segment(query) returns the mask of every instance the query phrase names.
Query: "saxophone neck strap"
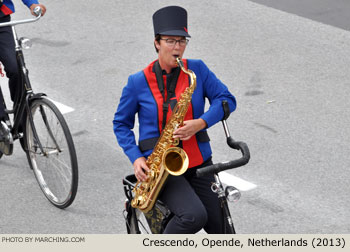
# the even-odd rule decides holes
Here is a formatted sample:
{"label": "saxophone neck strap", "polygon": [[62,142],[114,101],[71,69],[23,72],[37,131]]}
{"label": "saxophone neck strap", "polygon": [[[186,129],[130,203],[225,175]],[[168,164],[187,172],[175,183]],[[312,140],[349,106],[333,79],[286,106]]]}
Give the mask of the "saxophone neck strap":
{"label": "saxophone neck strap", "polygon": [[165,86],[163,81],[163,77],[162,70],[160,66],[158,59],[155,63],[154,68],[155,73],[159,90],[161,93],[163,97],[163,116],[162,129],[164,129],[166,122],[166,121],[168,110],[170,100],[174,95],[177,82],[180,72],[180,68],[178,67],[176,68],[168,80],[168,75],[167,78],[167,82],[170,78],[170,80],[167,84],[167,98],[165,101],[165,94],[164,89]]}

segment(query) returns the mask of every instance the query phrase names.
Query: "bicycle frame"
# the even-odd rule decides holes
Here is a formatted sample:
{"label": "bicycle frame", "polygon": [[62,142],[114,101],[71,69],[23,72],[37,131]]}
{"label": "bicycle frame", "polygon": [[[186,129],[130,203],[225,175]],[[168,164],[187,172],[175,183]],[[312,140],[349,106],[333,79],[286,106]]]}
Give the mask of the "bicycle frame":
{"label": "bicycle frame", "polygon": [[[15,29],[16,25],[34,22],[40,19],[41,15],[41,8],[33,11],[37,14],[37,17],[33,19],[29,19],[17,21],[12,21],[5,23],[0,24],[0,27],[5,26],[11,26],[13,34],[15,44],[16,58],[20,75],[21,83],[21,91],[19,95],[14,102],[13,109],[11,110],[5,110],[7,114],[13,114],[13,125],[11,128],[11,133],[14,140],[18,139],[22,137],[22,133],[19,132],[19,129],[23,122],[23,117],[26,112],[29,117],[30,124],[35,138],[42,153],[45,153],[39,138],[38,137],[33,120],[32,112],[29,105],[32,99],[37,99],[46,95],[43,93],[34,94],[32,88],[29,78],[27,69],[25,63],[22,48]],[[56,148],[60,149],[57,145],[55,140]],[[44,124],[48,127],[47,123]],[[52,131],[48,128],[49,132]],[[40,113],[44,113],[43,111]]]}

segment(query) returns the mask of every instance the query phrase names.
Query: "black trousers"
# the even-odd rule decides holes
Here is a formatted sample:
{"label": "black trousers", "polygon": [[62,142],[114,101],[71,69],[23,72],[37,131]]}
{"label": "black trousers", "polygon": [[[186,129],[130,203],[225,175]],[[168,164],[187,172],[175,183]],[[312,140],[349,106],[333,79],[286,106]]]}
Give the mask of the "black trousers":
{"label": "black trousers", "polygon": [[[4,67],[6,75],[9,80],[9,84],[11,99],[13,101],[16,99],[17,91],[19,91],[20,79],[17,62],[16,60],[15,45],[12,31],[11,27],[0,27],[0,61]],[[0,97],[0,119],[5,119],[4,104],[3,97]],[[10,16],[5,16],[0,18],[0,23],[7,22],[11,20]]]}
{"label": "black trousers", "polygon": [[211,159],[205,162],[200,166],[188,169],[182,176],[169,176],[159,197],[160,200],[163,201],[174,215],[167,225],[164,232],[166,234],[188,234],[197,232],[203,228],[208,233],[223,233],[223,216],[218,197],[211,189],[212,182],[215,182],[214,176],[196,177],[194,172],[197,168],[206,166],[212,163]]}

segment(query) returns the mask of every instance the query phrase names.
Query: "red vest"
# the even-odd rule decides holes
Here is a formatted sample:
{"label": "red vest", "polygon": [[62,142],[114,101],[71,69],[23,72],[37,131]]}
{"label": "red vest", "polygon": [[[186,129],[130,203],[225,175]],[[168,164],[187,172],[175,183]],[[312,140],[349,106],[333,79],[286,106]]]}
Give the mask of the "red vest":
{"label": "red vest", "polygon": [[[149,86],[154,98],[157,105],[158,111],[158,128],[160,134],[162,130],[163,112],[163,97],[159,89],[157,81],[155,72],[153,72],[154,61],[148,66],[144,69],[144,73]],[[182,141],[183,149],[187,153],[189,160],[189,168],[201,165],[204,161],[197,142],[196,136],[194,134],[190,139],[186,141]],[[176,100],[179,101],[181,95],[189,85],[189,80],[188,76],[182,71],[180,71],[175,91]],[[193,112],[192,103],[191,103],[185,116],[184,120],[193,120]],[[169,107],[167,117],[167,122],[171,116],[172,111],[169,104]],[[166,80],[166,76],[163,76],[164,85],[167,85]],[[187,70],[187,62],[188,61],[184,60],[184,66]],[[166,92],[164,92],[165,98],[166,101]],[[174,97],[170,100],[175,99]],[[166,88],[163,89],[166,90]]]}

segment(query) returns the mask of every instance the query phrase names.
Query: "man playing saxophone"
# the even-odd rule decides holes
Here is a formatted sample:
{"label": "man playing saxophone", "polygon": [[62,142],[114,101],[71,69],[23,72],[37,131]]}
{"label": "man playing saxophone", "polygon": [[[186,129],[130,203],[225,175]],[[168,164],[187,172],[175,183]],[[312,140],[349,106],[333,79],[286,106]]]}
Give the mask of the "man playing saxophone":
{"label": "man playing saxophone", "polygon": [[[211,191],[211,184],[215,181],[213,175],[199,178],[195,176],[195,169],[212,164],[210,143],[206,129],[223,119],[222,101],[227,99],[231,113],[236,107],[236,102],[234,97],[227,88],[201,60],[182,59],[190,37],[188,31],[186,10],[177,6],[169,6],[156,11],[153,16],[154,36],[155,34],[154,45],[159,57],[141,71],[129,76],[128,82],[124,89],[113,121],[114,129],[118,142],[133,165],[136,178],[140,181],[146,181],[149,177],[150,168],[146,162],[146,158],[151,155],[164,128],[181,96],[191,84],[189,76],[184,73],[178,65],[176,59],[181,58],[185,68],[194,72],[196,76],[196,88],[188,105],[188,109],[182,124],[175,127],[171,137],[180,140],[179,145],[187,154],[189,162],[187,171],[183,174],[178,176],[169,175],[158,197],[163,201],[174,215],[165,228],[164,233],[195,233],[203,228],[208,233],[223,233],[223,218],[217,195]],[[139,140],[137,146],[133,130],[136,113],[138,114],[139,128]],[[205,106],[205,97],[211,104],[208,110],[204,112]]]}

